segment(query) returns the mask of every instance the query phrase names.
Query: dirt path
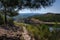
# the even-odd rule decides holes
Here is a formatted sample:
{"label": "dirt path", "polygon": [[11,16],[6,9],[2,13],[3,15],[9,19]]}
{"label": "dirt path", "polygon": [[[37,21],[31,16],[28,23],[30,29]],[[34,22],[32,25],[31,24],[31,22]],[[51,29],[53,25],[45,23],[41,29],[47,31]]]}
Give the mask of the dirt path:
{"label": "dirt path", "polygon": [[29,36],[28,32],[25,27],[23,27],[23,31],[24,31],[22,34],[22,35],[24,39],[25,40],[35,40],[30,38],[32,37],[30,36]]}

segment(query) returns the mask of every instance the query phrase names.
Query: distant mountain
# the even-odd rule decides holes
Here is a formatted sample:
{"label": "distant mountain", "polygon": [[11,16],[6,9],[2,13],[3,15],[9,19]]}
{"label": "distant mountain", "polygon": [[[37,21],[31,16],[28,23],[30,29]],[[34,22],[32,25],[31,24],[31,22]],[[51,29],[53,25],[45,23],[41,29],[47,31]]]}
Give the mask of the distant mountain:
{"label": "distant mountain", "polygon": [[17,16],[18,17],[27,18],[28,17],[39,14],[40,13],[22,13]]}
{"label": "distant mountain", "polygon": [[41,15],[38,13],[21,13],[13,18],[15,19],[13,20],[20,20],[25,19],[34,15]]}

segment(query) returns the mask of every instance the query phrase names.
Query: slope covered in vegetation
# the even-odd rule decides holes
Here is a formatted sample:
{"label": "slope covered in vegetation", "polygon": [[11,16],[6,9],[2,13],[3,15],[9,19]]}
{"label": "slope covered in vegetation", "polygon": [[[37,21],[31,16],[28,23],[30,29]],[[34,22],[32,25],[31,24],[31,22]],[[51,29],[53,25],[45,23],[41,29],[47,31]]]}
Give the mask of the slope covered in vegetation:
{"label": "slope covered in vegetation", "polygon": [[31,37],[31,38],[35,38],[35,40],[59,40],[60,38],[59,36],[60,36],[60,35],[59,35],[60,31],[58,32],[55,30],[52,31],[52,33],[49,29],[49,26],[45,25],[37,25],[39,26],[28,24],[22,23],[18,23],[16,24],[22,27],[25,27],[27,29],[28,33]]}
{"label": "slope covered in vegetation", "polygon": [[27,19],[32,18],[39,19],[41,21],[52,22],[60,22],[60,14],[58,13],[54,14],[56,13],[46,13],[48,14],[36,15],[32,16],[27,18]]}

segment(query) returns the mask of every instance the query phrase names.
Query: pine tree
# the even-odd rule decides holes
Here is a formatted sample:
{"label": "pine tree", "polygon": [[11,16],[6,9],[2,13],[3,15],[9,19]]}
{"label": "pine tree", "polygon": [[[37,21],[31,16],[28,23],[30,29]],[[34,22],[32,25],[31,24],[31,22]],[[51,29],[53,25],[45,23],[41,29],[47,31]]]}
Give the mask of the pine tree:
{"label": "pine tree", "polygon": [[[0,11],[3,11],[5,16],[5,22],[7,25],[7,16],[15,16],[18,12],[17,11],[25,8],[36,9],[44,7],[43,8],[50,6],[54,3],[55,0],[0,0]],[[15,10],[16,9],[18,10]]]}

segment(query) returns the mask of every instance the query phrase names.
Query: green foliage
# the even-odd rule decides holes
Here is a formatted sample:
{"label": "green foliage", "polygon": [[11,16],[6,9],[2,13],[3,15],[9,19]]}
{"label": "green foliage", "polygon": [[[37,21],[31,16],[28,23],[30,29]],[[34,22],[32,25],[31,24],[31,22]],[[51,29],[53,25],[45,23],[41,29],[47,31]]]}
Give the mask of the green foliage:
{"label": "green foliage", "polygon": [[[4,19],[5,21],[4,14],[3,16],[0,12],[0,25],[3,25],[4,23]],[[13,18],[7,18],[7,20],[8,24],[12,24],[13,26]]]}
{"label": "green foliage", "polygon": [[[15,22],[15,25],[19,25],[21,27],[26,27],[29,33],[29,35],[30,35],[36,39],[37,40],[60,40],[60,31],[58,32],[54,30],[55,31],[50,32],[49,27],[49,26],[43,24],[38,26],[32,25],[31,24],[19,23]],[[54,27],[53,26],[53,28],[54,28]]]}
{"label": "green foliage", "polygon": [[8,18],[8,24],[11,26],[15,25],[14,24],[13,18]]}
{"label": "green foliage", "polygon": [[16,6],[20,8],[20,9],[23,8],[27,7],[29,8],[33,8],[36,9],[34,8],[44,7],[51,6],[53,2],[54,4],[55,0],[0,0],[1,3],[6,7],[11,7],[16,8]]}
{"label": "green foliage", "polygon": [[[26,25],[27,30],[29,31],[30,35],[35,37],[36,40],[48,40],[52,39],[50,40],[55,40],[55,37],[57,36],[54,37],[52,36],[57,35],[53,32],[52,33],[49,31],[49,27],[46,25],[36,26],[30,25]],[[55,35],[53,35],[53,34],[54,34]]]}

